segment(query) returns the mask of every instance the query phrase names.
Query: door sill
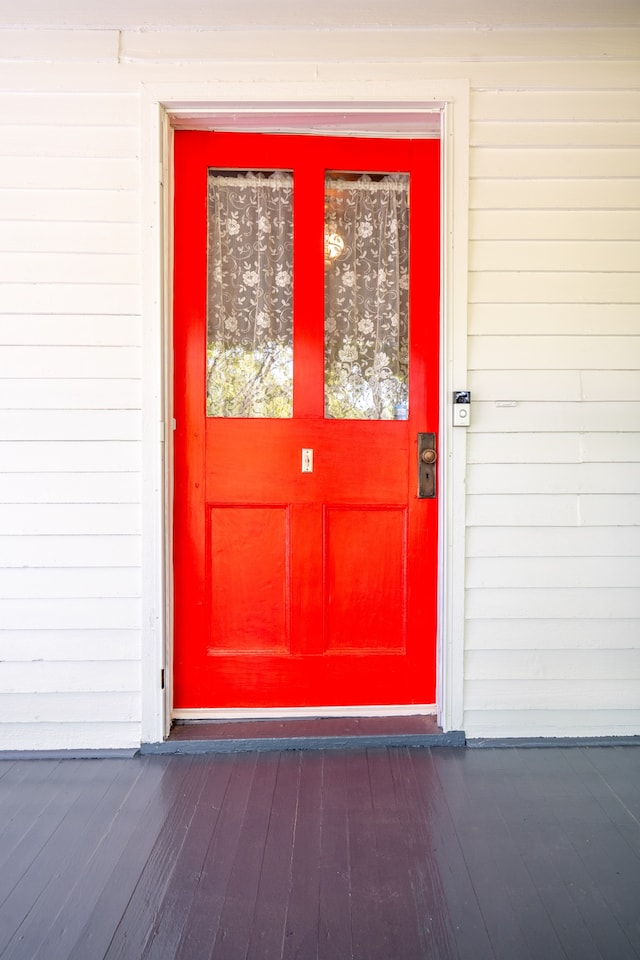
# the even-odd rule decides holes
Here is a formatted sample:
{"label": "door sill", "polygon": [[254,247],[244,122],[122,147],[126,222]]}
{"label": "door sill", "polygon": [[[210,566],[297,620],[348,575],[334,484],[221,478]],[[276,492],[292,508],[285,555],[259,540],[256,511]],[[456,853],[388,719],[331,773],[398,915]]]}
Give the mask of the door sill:
{"label": "door sill", "polygon": [[232,753],[236,752],[259,751],[348,749],[364,749],[374,747],[458,747],[466,745],[463,731],[443,732],[434,715],[410,716],[358,717],[325,717],[317,718],[293,717],[274,719],[212,720],[178,720],[173,723],[168,739],[163,742],[141,744],[141,754],[154,754]]}

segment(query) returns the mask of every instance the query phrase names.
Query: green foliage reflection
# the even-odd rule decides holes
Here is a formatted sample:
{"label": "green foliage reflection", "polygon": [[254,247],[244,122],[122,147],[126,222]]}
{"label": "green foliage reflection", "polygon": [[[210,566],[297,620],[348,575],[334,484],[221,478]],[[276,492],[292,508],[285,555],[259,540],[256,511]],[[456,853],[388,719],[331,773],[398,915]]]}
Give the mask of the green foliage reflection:
{"label": "green foliage reflection", "polygon": [[292,351],[290,346],[274,341],[266,340],[252,348],[240,344],[226,347],[218,342],[209,342],[207,346],[207,417],[288,418],[292,417]]}

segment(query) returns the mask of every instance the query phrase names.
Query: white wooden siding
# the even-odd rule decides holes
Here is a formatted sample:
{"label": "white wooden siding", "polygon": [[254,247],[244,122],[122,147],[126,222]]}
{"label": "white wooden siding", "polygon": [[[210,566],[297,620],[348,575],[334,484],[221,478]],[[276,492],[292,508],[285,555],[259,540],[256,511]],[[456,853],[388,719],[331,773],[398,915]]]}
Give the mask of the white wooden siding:
{"label": "white wooden siding", "polygon": [[[385,24],[376,29],[364,29],[356,34],[353,29],[309,30],[300,29],[270,30],[266,37],[264,28],[251,30],[250,13],[243,30],[222,31],[216,28],[207,30],[122,31],[119,57],[126,63],[210,61],[321,61],[329,68],[335,62],[348,64],[402,59],[410,61],[433,60],[439,61],[520,59],[535,58],[530,31],[505,28],[496,30],[388,28]],[[538,50],[544,50],[544,60],[561,60],[565,57],[599,59],[604,48],[612,59],[624,59],[634,44],[640,44],[640,28],[625,29],[576,30],[571,28],[557,28],[537,31],[535,42]]]}
{"label": "white wooden siding", "polygon": [[[71,220],[60,230],[60,222],[43,217],[41,221],[31,219],[26,221],[12,220],[0,224],[0,251],[19,252],[37,248],[38,252],[74,254],[81,256],[85,254],[114,254],[139,253],[139,229],[136,224],[116,222],[109,219],[102,222],[87,220],[88,212],[79,211],[77,220]],[[69,203],[76,201],[81,208],[84,189],[76,194],[70,190],[67,198]],[[13,166],[18,162],[12,159]],[[101,216],[98,210],[95,216]]]}
{"label": "white wooden siding", "polygon": [[465,699],[467,733],[480,736],[595,735],[640,733],[640,378],[639,273],[640,253],[640,103],[637,90],[598,92],[587,87],[581,91],[477,91],[472,98],[469,384],[475,405],[469,442]]}
{"label": "white wooden siding", "polygon": [[[0,139],[0,497],[0,717],[3,748],[91,748],[133,746],[140,740],[140,623],[141,619],[140,466],[141,356],[137,98],[132,91],[126,95],[57,93],[44,89],[36,95],[0,93],[3,127]],[[93,58],[112,41],[90,37],[86,55]]]}
{"label": "white wooden siding", "polygon": [[[615,623],[615,641],[607,651],[606,640],[610,642],[611,620],[591,617],[587,619],[545,618],[543,623],[537,618],[528,619],[521,617],[516,624],[511,620],[497,618],[469,621],[467,628],[467,653],[478,651],[482,654],[497,650],[501,656],[506,651],[513,653],[519,650],[529,653],[537,651],[605,650],[608,655],[611,651],[636,650],[638,645],[637,618],[617,619]],[[522,707],[526,712],[526,702]],[[614,663],[617,658],[611,657]],[[492,722],[488,717],[487,722]]]}
{"label": "white wooden siding", "polygon": [[135,1],[92,8],[66,0],[33,13],[0,14],[0,749],[130,747],[140,742],[141,572],[141,383],[150,358],[142,356],[141,283],[140,83],[235,81],[241,99],[247,80],[264,83],[264,97],[277,98],[280,81],[304,81],[335,90],[342,80],[375,81],[376,96],[385,99],[385,81],[461,78],[471,81],[468,356],[474,416],[467,438],[467,586],[464,726],[469,736],[597,735],[639,733],[640,541],[640,143],[639,22],[633,4],[587,6],[578,0],[528,20],[530,5],[512,3],[509,22],[476,30],[444,0],[438,9],[442,30],[426,20],[433,6],[407,0],[393,5],[393,23],[384,24],[363,5],[318,6],[312,30],[303,5],[216,6],[216,23],[202,3],[189,30],[184,5],[163,3],[158,29],[146,30]]}
{"label": "white wooden siding", "polygon": [[[48,379],[43,379],[41,383],[43,390],[42,396],[37,400],[41,405],[40,409],[102,409],[111,407],[124,409],[139,410],[141,401],[141,386],[139,380],[107,378],[91,380],[84,378],[75,381]],[[33,394],[27,382],[13,377],[0,381],[0,406],[6,409],[24,409],[34,402]]]}
{"label": "white wooden siding", "polygon": [[141,561],[141,546],[139,537],[123,535],[79,535],[71,536],[62,535],[0,536],[0,562],[3,572],[12,567],[25,568],[33,568],[39,563],[49,570],[58,567],[85,569],[91,567],[107,568],[112,566],[137,569]]}
{"label": "white wooden siding", "polygon": [[89,661],[119,661],[132,660],[137,663],[139,659],[137,649],[135,630],[96,628],[90,631],[78,629],[43,630],[39,629],[31,630],[22,629],[14,632],[7,630],[3,632],[4,649],[3,654],[7,662],[39,661],[70,663]]}
{"label": "white wooden siding", "polygon": [[[26,189],[4,189],[0,184],[0,217],[15,223],[28,220],[41,221],[45,220],[62,221],[69,215],[69,206],[66,191],[43,188],[36,193]],[[126,191],[117,189],[88,189],[80,191],[75,189],[75,196],[78,201],[73,211],[76,221],[85,221],[97,223],[135,223],[138,213],[138,196],[135,190]]]}
{"label": "white wooden siding", "polygon": [[140,532],[139,505],[103,503],[99,505],[90,504],[0,504],[0,528],[5,534],[17,536],[46,535],[90,535],[118,534],[129,535]]}
{"label": "white wooden siding", "polygon": [[107,443],[94,441],[64,442],[48,441],[44,443],[18,441],[16,442],[3,442],[0,446],[0,451],[5,472],[57,472],[61,470],[84,471],[111,470],[115,472],[122,471],[137,471],[140,467],[140,452],[138,442],[132,441]]}

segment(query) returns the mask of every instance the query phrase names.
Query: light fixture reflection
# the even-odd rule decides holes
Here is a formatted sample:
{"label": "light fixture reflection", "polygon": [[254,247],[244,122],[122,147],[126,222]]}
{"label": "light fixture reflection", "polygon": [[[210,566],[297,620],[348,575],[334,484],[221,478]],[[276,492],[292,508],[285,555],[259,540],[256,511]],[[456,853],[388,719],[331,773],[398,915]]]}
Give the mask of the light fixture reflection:
{"label": "light fixture reflection", "polygon": [[325,265],[329,265],[343,253],[345,245],[344,241],[339,233],[326,230],[324,237],[324,257]]}

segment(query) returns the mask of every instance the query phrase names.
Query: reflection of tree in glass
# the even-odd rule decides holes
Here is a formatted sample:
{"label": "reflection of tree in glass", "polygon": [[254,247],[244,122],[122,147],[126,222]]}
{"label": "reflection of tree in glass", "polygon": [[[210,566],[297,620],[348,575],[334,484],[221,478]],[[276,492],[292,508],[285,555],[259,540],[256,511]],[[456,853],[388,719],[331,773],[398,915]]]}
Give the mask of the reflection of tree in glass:
{"label": "reflection of tree in glass", "polygon": [[218,171],[211,169],[209,175],[208,218],[209,223],[207,309],[207,415],[220,417],[292,417],[292,174],[285,171]]}
{"label": "reflection of tree in glass", "polygon": [[406,419],[408,394],[408,232],[409,216],[408,197],[409,177],[403,174],[390,176],[332,172],[325,179],[326,226],[336,230],[344,240],[343,253],[325,268],[325,413],[332,418],[365,419]]}
{"label": "reflection of tree in glass", "polygon": [[292,376],[292,351],[290,346],[267,340],[252,349],[241,345],[225,347],[222,343],[209,342],[207,346],[207,415],[221,417],[264,417],[287,418],[292,416],[291,386]]}
{"label": "reflection of tree in glass", "polygon": [[327,350],[325,377],[326,416],[339,419],[405,419],[406,412],[398,414],[398,409],[407,405],[407,390],[406,367],[404,377],[396,376],[389,368],[389,359],[383,352],[377,352],[371,357],[364,357],[353,342],[349,338],[339,350],[333,343],[334,350]]}

